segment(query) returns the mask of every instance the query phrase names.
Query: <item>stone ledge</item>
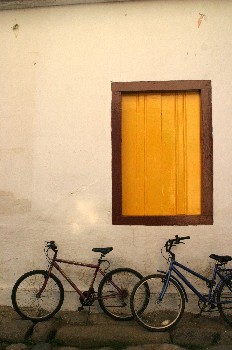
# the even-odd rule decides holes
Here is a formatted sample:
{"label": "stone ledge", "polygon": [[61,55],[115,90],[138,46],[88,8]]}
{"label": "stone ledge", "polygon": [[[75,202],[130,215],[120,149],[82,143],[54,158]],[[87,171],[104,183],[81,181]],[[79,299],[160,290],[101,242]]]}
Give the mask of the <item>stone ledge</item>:
{"label": "stone ledge", "polygon": [[132,345],[143,345],[145,340],[147,344],[154,344],[171,343],[170,337],[169,333],[159,332],[161,333],[154,333],[148,332],[144,330],[138,326],[135,331],[134,326],[130,326],[126,323],[122,324],[121,323],[116,326],[102,325],[83,326],[65,325],[60,327],[57,332],[55,339],[58,343],[64,344],[70,346],[76,346],[86,348],[90,348],[97,344],[100,348],[100,346],[112,346],[112,345],[124,347]]}
{"label": "stone ledge", "polygon": [[0,341],[5,342],[20,343],[25,341],[29,336],[32,332],[33,328],[33,324],[31,321],[27,320],[7,320],[0,322]]}
{"label": "stone ledge", "polygon": [[192,314],[185,314],[182,319],[173,330],[166,332],[150,332],[138,325],[135,321],[123,322],[114,320],[102,313],[89,315],[88,312],[68,312],[64,311],[60,312],[53,318],[47,321],[35,324],[30,321],[23,320],[9,307],[0,307],[0,350],[79,350],[85,349],[112,350],[118,347],[123,350],[181,350],[191,346],[195,349],[232,350],[232,327],[218,317],[210,317],[206,316],[198,317]]}
{"label": "stone ledge", "polygon": [[208,329],[208,330],[196,328],[189,328],[182,329],[184,328],[176,329],[176,330],[172,332],[172,340],[174,344],[178,344],[179,345],[184,346],[187,344],[196,347],[207,346],[211,346],[215,344],[220,338],[220,334],[214,330]]}

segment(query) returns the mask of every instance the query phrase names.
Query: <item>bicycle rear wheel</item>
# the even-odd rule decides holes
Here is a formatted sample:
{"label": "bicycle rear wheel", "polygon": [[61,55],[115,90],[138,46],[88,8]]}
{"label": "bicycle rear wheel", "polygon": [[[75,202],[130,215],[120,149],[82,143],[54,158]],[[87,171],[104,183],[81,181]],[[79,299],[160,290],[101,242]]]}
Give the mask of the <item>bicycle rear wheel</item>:
{"label": "bicycle rear wheel", "polygon": [[[139,324],[150,331],[165,331],[171,328],[179,321],[183,314],[185,306],[185,300],[184,295],[180,287],[174,280],[170,279],[167,289],[163,297],[162,301],[159,301],[159,296],[163,288],[166,276],[157,274],[148,276],[137,283],[132,292],[131,299],[131,309],[134,317]],[[146,308],[141,313],[141,304],[143,304],[146,297],[144,294],[144,284],[148,284],[150,295],[149,301]]]}
{"label": "bicycle rear wheel", "polygon": [[[121,320],[129,320],[134,319],[130,309],[130,299],[131,293],[136,283],[144,277],[138,272],[132,269],[128,268],[118,268],[106,274],[99,284],[98,293],[98,301],[101,308],[107,315],[114,319]],[[146,297],[142,306],[143,308],[147,307],[145,303],[149,301],[149,290],[145,293]],[[146,286],[144,284],[144,289]]]}
{"label": "bicycle rear wheel", "polygon": [[[35,270],[24,274],[17,280],[13,288],[11,297],[13,306],[15,310],[22,318],[31,320],[35,322],[45,321],[55,315],[60,309],[63,303],[64,297],[64,290],[62,285],[59,279],[54,275],[50,274],[45,286],[44,284],[47,277],[47,272],[43,270]],[[44,285],[44,289],[40,295],[38,294]]]}
{"label": "bicycle rear wheel", "polygon": [[231,276],[226,280],[227,281],[222,283],[219,289],[217,296],[218,309],[221,316],[228,324],[232,325],[232,276]]}

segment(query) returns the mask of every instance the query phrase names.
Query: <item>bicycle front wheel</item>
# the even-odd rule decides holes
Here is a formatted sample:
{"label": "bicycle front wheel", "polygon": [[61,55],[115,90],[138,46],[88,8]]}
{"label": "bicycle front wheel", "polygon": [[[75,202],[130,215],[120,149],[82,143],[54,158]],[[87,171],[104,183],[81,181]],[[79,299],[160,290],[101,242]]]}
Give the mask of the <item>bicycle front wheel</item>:
{"label": "bicycle front wheel", "polygon": [[[118,268],[106,274],[99,284],[98,295],[98,301],[101,308],[107,315],[114,319],[121,320],[129,320],[134,319],[130,309],[130,299],[131,293],[136,283],[141,280],[143,276],[138,272],[132,269],[128,268]],[[149,300],[149,291],[147,291],[147,297],[145,300],[145,302]],[[143,305],[144,309],[147,305]]]}
{"label": "bicycle front wheel", "polygon": [[64,297],[64,290],[62,285],[59,279],[55,275],[51,274],[47,280],[47,272],[43,270],[34,270],[36,271],[31,271],[25,274],[18,279],[13,288],[11,297],[13,306],[16,312],[24,319],[28,319],[37,322],[43,321],[47,320],[56,314],[60,309],[63,303]]}
{"label": "bicycle front wheel", "polygon": [[219,312],[221,316],[228,324],[232,325],[232,276],[231,276],[225,281],[227,282],[223,282],[220,287],[217,296],[217,304]]}
{"label": "bicycle front wheel", "polygon": [[[159,300],[160,294],[163,289],[166,278],[162,275],[157,274],[148,276],[139,281],[132,291],[131,300],[131,309],[134,317],[139,324],[150,331],[165,331],[171,328],[179,321],[183,314],[185,306],[185,300],[184,295],[178,283],[171,279],[163,296],[162,301]],[[144,285],[148,285],[150,296],[146,307],[141,313],[141,304],[144,304],[144,300],[146,299],[146,295],[144,295]]]}

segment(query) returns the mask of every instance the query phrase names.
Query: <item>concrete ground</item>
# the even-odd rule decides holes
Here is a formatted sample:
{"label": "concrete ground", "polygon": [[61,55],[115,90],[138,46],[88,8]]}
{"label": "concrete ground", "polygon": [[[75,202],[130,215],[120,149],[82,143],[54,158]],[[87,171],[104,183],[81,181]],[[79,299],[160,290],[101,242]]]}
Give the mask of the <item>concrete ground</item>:
{"label": "concrete ground", "polygon": [[51,320],[34,324],[30,321],[21,319],[11,307],[0,307],[0,350],[54,350],[100,349],[110,350],[115,349],[138,350],[172,350],[191,349],[232,350],[232,328],[223,321],[219,316],[215,317],[207,317],[207,315],[199,317],[195,315],[187,313],[173,330],[169,332],[150,332],[138,325],[135,321],[123,322],[113,320],[103,314],[88,314],[87,310],[79,312],[61,312]]}

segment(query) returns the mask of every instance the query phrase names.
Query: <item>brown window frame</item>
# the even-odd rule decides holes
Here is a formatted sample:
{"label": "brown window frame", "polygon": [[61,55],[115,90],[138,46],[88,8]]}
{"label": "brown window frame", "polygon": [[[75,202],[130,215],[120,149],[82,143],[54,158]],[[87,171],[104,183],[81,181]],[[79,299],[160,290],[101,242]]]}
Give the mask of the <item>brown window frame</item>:
{"label": "brown window frame", "polygon": [[[191,225],[213,225],[213,148],[212,125],[211,80],[182,80],[180,81],[165,81],[143,82],[114,82],[111,84],[112,96],[112,117],[111,121],[112,131],[112,225],[146,225],[150,226],[173,225],[178,225],[182,226]],[[201,98],[201,148],[202,170],[201,191],[202,211],[201,215],[187,215],[165,216],[122,216],[122,179],[121,156],[121,97],[123,93],[156,92],[180,92],[195,91],[200,92]]]}

